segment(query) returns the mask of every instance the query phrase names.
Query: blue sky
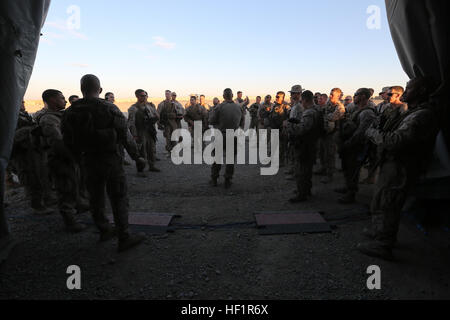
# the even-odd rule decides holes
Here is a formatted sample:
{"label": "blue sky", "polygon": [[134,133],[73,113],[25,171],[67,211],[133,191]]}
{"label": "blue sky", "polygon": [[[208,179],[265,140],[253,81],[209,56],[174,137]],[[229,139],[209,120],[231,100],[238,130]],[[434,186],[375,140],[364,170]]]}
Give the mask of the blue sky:
{"label": "blue sky", "polygon": [[[39,99],[42,91],[48,88],[58,88],[67,96],[79,93],[79,80],[85,73],[94,73],[100,77],[104,90],[115,92],[117,98],[131,98],[136,88],[146,89],[154,97],[163,97],[165,89],[176,90],[180,97],[193,93],[203,93],[209,96],[220,96],[224,88],[230,87],[250,96],[273,94],[279,90],[289,90],[292,85],[299,84],[313,91],[329,92],[332,87],[340,87],[350,95],[359,87],[372,87],[378,91],[382,86],[399,84],[404,86],[407,78],[402,70],[391,39],[385,13],[384,0],[318,0],[312,1],[290,0],[266,1],[246,0],[221,2],[200,0],[156,1],[130,0],[53,0],[44,28],[38,55],[26,99]],[[381,29],[371,30],[365,25],[369,15],[366,11],[371,4],[381,7]],[[80,9],[79,28],[69,29],[67,23],[76,11],[67,12],[72,4]]]}

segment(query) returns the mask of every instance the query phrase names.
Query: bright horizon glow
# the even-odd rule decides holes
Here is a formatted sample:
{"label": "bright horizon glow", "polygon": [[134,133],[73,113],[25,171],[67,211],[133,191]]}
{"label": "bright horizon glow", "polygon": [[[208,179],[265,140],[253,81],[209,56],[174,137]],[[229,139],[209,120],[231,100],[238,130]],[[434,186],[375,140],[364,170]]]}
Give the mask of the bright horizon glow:
{"label": "bright horizon glow", "polygon": [[[192,93],[204,94],[209,97],[221,97],[224,88],[228,87],[252,97],[290,90],[291,86],[298,84],[309,90],[329,93],[331,88],[340,87],[346,95],[352,94],[360,87],[372,87],[376,95],[383,86],[404,85],[408,79],[402,69],[390,36],[384,1],[380,0],[321,0],[311,1],[285,0],[263,3],[255,0],[218,2],[205,0],[181,1],[168,0],[164,2],[131,0],[126,2],[99,0],[59,0],[53,1],[44,27],[34,71],[24,100],[40,100],[42,91],[49,88],[61,90],[67,98],[73,94],[80,95],[79,80],[84,74],[93,73],[100,78],[104,92],[113,91],[117,99],[134,99],[134,91],[139,88],[146,89],[151,97],[163,97],[166,89],[176,91],[179,97],[186,97]],[[369,15],[365,11],[371,4],[381,7],[381,30],[370,30],[365,26]],[[70,15],[66,11],[73,4],[80,8],[80,29],[68,30],[66,23]]]}

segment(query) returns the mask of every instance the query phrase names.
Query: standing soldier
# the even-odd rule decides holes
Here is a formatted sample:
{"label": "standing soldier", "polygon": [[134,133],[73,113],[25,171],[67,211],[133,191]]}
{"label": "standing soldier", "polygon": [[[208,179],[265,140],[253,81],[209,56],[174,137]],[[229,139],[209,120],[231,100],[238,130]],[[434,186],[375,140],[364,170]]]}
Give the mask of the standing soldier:
{"label": "standing soldier", "polygon": [[381,103],[376,106],[376,110],[378,115],[380,115],[382,114],[389,103],[390,97],[388,96],[390,88],[391,87],[384,87],[380,93],[379,92],[380,97],[384,100]]}
{"label": "standing soldier", "polygon": [[[301,96],[303,89],[301,85],[296,85],[292,87],[290,92],[291,96],[291,109],[289,115],[289,121],[287,125],[288,132],[292,132],[292,127],[295,126],[295,123],[301,120],[304,109],[301,103]],[[295,144],[293,139],[288,139],[288,153],[290,165],[290,169],[285,174],[291,175],[295,175],[295,165],[297,157],[296,152]],[[293,180],[293,177],[288,177],[287,180]]]}
{"label": "standing soldier", "polygon": [[279,147],[280,163],[280,167],[284,167],[286,162],[288,137],[286,130],[289,111],[289,107],[285,101],[285,93],[281,91],[277,93],[275,103],[271,111],[268,116],[269,122],[269,126],[271,130],[275,129],[279,130]]}
{"label": "standing soldier", "polygon": [[249,107],[249,111],[251,118],[250,125],[250,129],[255,129],[255,130],[259,129],[258,120],[258,113],[261,106],[261,102],[262,98],[259,96],[256,97],[256,102]]}
{"label": "standing soldier", "polygon": [[323,148],[323,157],[326,177],[320,181],[326,184],[332,182],[334,173],[336,166],[336,143],[339,121],[342,120],[345,115],[345,107],[340,101],[343,94],[342,90],[338,88],[331,89],[331,91],[328,103],[324,107],[323,111],[324,115],[324,127],[325,133],[322,138]]}
{"label": "standing soldier", "polygon": [[297,184],[297,196],[289,201],[295,203],[304,202],[311,196],[313,167],[316,153],[317,143],[323,127],[323,114],[318,110],[314,104],[314,97],[312,91],[306,91],[301,94],[301,102],[304,109],[300,120],[292,117],[289,121],[293,124],[290,128],[290,139],[294,142],[296,159],[295,165],[296,169],[295,175]]}
{"label": "standing soldier", "polygon": [[[237,130],[242,122],[243,115],[241,107],[233,101],[233,93],[231,89],[225,89],[223,94],[224,102],[215,108],[211,116],[211,125],[212,125],[222,132],[223,137],[226,137],[226,132],[228,129]],[[222,164],[213,163],[211,171],[211,183],[213,187],[217,186],[217,181],[220,175]],[[234,164],[226,164],[225,181],[225,188],[230,188],[232,184],[232,180],[234,173]],[[233,137],[234,150],[236,153],[236,148],[237,142],[236,137]],[[226,148],[227,142],[224,140],[224,153],[226,153]]]}
{"label": "standing soldier", "polygon": [[[148,102],[148,96],[147,92],[139,88],[135,93],[137,100],[137,102],[128,109],[128,123],[129,129],[139,148],[141,157],[147,160],[149,165],[149,172],[160,172],[160,170],[155,167],[156,157],[156,150],[157,132],[155,126],[160,119],[154,103]],[[138,167],[138,173],[143,174],[143,169]]]}
{"label": "standing soldier", "polygon": [[50,197],[50,188],[48,178],[48,172],[44,162],[44,154],[40,148],[39,142],[38,127],[30,115],[26,112],[24,103],[23,102],[20,110],[11,157],[10,165],[16,172],[20,182],[25,188],[26,194],[30,197],[32,210],[36,214],[52,214],[54,211],[46,206],[53,204]]}
{"label": "standing soldier", "polygon": [[175,107],[177,115],[176,121],[177,125],[178,130],[179,129],[182,127],[181,122],[183,119],[185,112],[185,110],[181,103],[180,104],[177,100],[177,94],[176,92],[172,92],[171,97]]}
{"label": "standing soldier", "polygon": [[371,93],[369,89],[365,88],[361,88],[355,93],[354,102],[357,108],[353,113],[348,115],[348,119],[342,123],[340,135],[340,149],[339,151],[341,155],[346,187],[341,189],[337,189],[336,192],[345,194],[343,198],[339,199],[339,203],[348,204],[355,202],[355,196],[358,190],[360,171],[368,156],[368,145],[365,137],[365,133],[376,120],[376,114],[374,108],[369,103]]}
{"label": "standing soldier", "polygon": [[[88,174],[88,185],[90,196],[91,209],[94,221],[100,232],[100,241],[107,241],[117,235],[118,239],[118,251],[125,251],[139,244],[146,238],[142,235],[131,235],[128,230],[128,206],[126,178],[122,164],[122,158],[118,150],[119,144],[127,145],[127,124],[124,116],[117,106],[99,98],[101,91],[99,79],[93,75],[85,75],[81,80],[81,90],[84,97],[68,109],[64,117],[63,124],[64,141],[74,154],[81,154],[85,161]],[[115,230],[110,224],[105,214],[105,188],[109,198],[115,222]],[[131,154],[132,158],[137,161],[138,166],[145,165],[145,160],[138,157],[137,149],[127,149]]]}
{"label": "standing soldier", "polygon": [[237,94],[237,97],[235,101],[234,102],[240,106],[243,114],[243,119],[240,125],[240,128],[243,129],[245,128],[245,124],[247,113],[247,108],[250,102],[249,98],[247,96],[245,100],[241,97],[243,97],[243,94],[240,90]]}
{"label": "standing soldier", "polygon": [[64,96],[60,91],[51,89],[45,91],[42,96],[43,101],[47,104],[48,110],[40,116],[39,125],[41,130],[44,150],[46,150],[48,155],[48,166],[56,188],[58,199],[58,206],[66,227],[69,232],[76,233],[81,232],[86,227],[75,219],[77,200],[78,181],[77,181],[74,157],[64,143],[61,128],[61,123],[63,115],[63,111],[67,103]]}
{"label": "standing soldier", "polygon": [[370,128],[365,135],[378,146],[381,152],[381,157],[379,161],[380,172],[371,206],[372,220],[371,227],[362,232],[370,241],[358,244],[358,250],[367,255],[392,260],[392,251],[397,241],[397,235],[401,216],[401,212],[407,197],[420,178],[426,171],[433,153],[436,137],[439,129],[437,115],[432,111],[433,106],[429,101],[429,95],[434,91],[428,78],[419,77],[410,81],[407,86],[402,98],[403,102],[408,103],[409,110],[401,112],[398,117],[391,116],[382,128],[376,129]]}
{"label": "standing soldier", "polygon": [[165,95],[166,99],[158,105],[158,112],[160,116],[160,124],[163,128],[164,136],[166,139],[166,150],[170,156],[171,151],[175,145],[175,143],[171,141],[172,134],[178,127],[177,121],[178,117],[177,110],[175,104],[171,98],[171,91],[166,89]]}
{"label": "standing soldier", "polygon": [[265,129],[269,129],[269,123],[268,116],[270,113],[273,107],[273,103],[271,102],[272,98],[270,95],[267,95],[264,100],[264,102],[260,107],[260,108],[258,112],[258,116],[260,124],[260,128]]}
{"label": "standing soldier", "polygon": [[199,102],[200,106],[202,106],[207,112],[211,109],[210,108],[209,104],[206,103],[206,99],[205,95],[200,95],[200,104]]}
{"label": "standing soldier", "polygon": [[195,137],[194,132],[194,126],[195,122],[200,121],[201,121],[203,127],[203,131],[202,133],[207,130],[207,121],[208,115],[206,109],[198,104],[196,96],[191,96],[190,99],[190,104],[188,108],[186,110],[184,117],[184,119],[187,123],[192,137]]}

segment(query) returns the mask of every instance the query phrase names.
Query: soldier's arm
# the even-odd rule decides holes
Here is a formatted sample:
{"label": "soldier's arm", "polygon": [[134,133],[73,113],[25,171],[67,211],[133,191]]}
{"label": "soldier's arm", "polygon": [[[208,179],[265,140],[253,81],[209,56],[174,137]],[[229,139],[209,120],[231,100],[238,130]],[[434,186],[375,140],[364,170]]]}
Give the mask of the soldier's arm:
{"label": "soldier's arm", "polygon": [[55,143],[60,142],[62,142],[63,138],[59,124],[59,121],[52,116],[52,115],[48,115],[41,118],[40,125],[42,132],[42,134],[46,140],[47,144],[51,147],[55,145]]}
{"label": "soldier's arm", "polygon": [[431,137],[437,133],[437,127],[438,129],[437,121],[431,112],[427,110],[421,110],[423,111],[418,111],[414,114],[407,117],[402,123],[397,130],[390,132],[384,134],[383,145],[387,150],[400,150],[414,147],[419,141],[428,141]]}
{"label": "soldier's arm", "polygon": [[363,143],[365,139],[365,135],[368,129],[369,129],[376,119],[376,117],[375,112],[373,112],[369,110],[366,111],[361,113],[360,116],[360,121],[359,126],[354,133],[350,139],[345,143],[347,147],[352,146]]}
{"label": "soldier's arm", "polygon": [[113,125],[117,133],[118,141],[120,143],[124,145],[127,143],[127,137],[128,127],[127,120],[123,114],[117,106],[113,104],[110,104],[109,106],[111,114],[113,115],[114,122]]}
{"label": "soldier's arm", "polygon": [[129,130],[127,130],[127,138],[125,143],[123,144],[127,152],[134,161],[137,161],[140,156],[139,153],[137,145],[134,139]]}

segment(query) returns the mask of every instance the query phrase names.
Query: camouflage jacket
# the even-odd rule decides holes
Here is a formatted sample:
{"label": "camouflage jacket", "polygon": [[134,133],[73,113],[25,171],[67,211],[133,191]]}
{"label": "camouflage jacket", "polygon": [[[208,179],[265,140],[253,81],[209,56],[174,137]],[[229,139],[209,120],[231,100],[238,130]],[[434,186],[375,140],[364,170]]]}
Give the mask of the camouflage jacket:
{"label": "camouflage jacket", "polygon": [[160,119],[159,114],[154,104],[150,102],[143,105],[137,103],[131,106],[128,110],[128,126],[131,133],[134,137],[142,137],[142,136],[146,130],[150,130],[151,134],[155,135],[156,133],[155,125]]}
{"label": "camouflage jacket", "polygon": [[189,124],[189,126],[193,127],[195,121],[202,121],[203,125],[207,122],[207,118],[208,116],[207,112],[205,108],[198,104],[197,104],[193,106],[192,105],[187,108],[184,117],[185,121]]}
{"label": "camouflage jacket", "polygon": [[382,159],[392,159],[401,161],[407,167],[416,170],[423,171],[433,151],[436,137],[439,130],[438,120],[436,116],[430,109],[428,104],[422,104],[415,108],[404,112],[398,112],[396,118],[392,117],[385,125],[383,129],[370,129],[366,132],[366,136],[381,149]]}
{"label": "camouflage jacket", "polygon": [[323,110],[324,126],[325,132],[328,134],[333,134],[337,131],[338,127],[338,122],[343,119],[346,113],[346,110],[343,104],[339,102],[338,104],[334,105],[330,102],[329,102],[323,107],[322,112]]}

